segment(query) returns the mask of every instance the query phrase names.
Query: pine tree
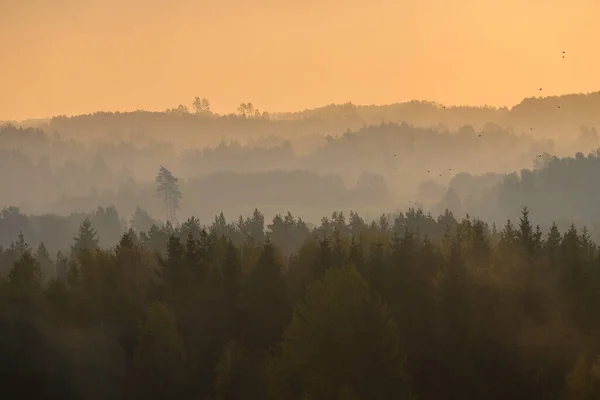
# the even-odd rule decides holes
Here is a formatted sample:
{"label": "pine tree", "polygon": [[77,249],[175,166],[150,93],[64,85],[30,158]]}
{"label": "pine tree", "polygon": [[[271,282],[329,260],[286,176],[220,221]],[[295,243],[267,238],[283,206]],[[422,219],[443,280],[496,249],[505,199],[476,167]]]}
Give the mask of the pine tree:
{"label": "pine tree", "polygon": [[182,287],[187,286],[188,282],[186,271],[185,250],[179,238],[172,234],[169,238],[167,246],[167,255],[166,259],[161,259],[160,262],[161,267],[160,274],[162,278],[162,283],[166,291],[168,298],[178,297],[184,295],[182,292]]}
{"label": "pine tree", "polygon": [[279,340],[284,327],[289,320],[291,312],[286,285],[282,275],[282,267],[278,259],[275,248],[268,240],[264,245],[256,265],[250,273],[243,295],[244,315],[244,325],[242,329],[246,343],[252,351],[263,351],[272,346]]}
{"label": "pine tree", "polygon": [[351,240],[349,251],[348,260],[348,264],[355,266],[358,271],[362,271],[364,267],[364,257],[362,249],[362,236],[359,243],[357,243],[354,235],[352,235]]}
{"label": "pine tree", "polygon": [[384,248],[383,243],[380,239],[371,244],[368,257],[367,268],[367,275],[365,278],[372,288],[378,293],[383,293],[385,283],[384,256]]}
{"label": "pine tree", "polygon": [[472,234],[470,246],[471,260],[474,264],[474,268],[485,268],[489,266],[489,264],[491,253],[491,248],[488,237],[485,232],[485,225],[481,220],[476,220],[473,225],[472,230]]}
{"label": "pine tree", "polygon": [[42,276],[39,264],[30,252],[24,252],[11,269],[8,275],[11,290],[10,293],[10,298],[14,307],[18,309],[19,313],[28,315],[33,312],[39,309],[42,299],[43,286],[42,281]]}
{"label": "pine tree", "polygon": [[155,180],[157,187],[157,193],[162,199],[166,216],[168,222],[176,221],[176,213],[179,209],[179,202],[182,197],[179,187],[178,179],[167,169],[165,167],[161,166]]}
{"label": "pine tree", "polygon": [[31,247],[30,246],[25,240],[24,236],[22,232],[19,232],[16,242],[12,242],[11,245],[11,249],[16,252],[19,256],[23,254],[31,251]]}
{"label": "pine tree", "polygon": [[230,239],[227,239],[224,260],[222,265],[223,285],[223,296],[225,305],[226,321],[226,336],[231,340],[238,336],[239,329],[241,285],[241,266],[237,250]]}
{"label": "pine tree", "polygon": [[504,228],[500,234],[501,238],[501,242],[502,242],[509,245],[513,244],[516,240],[517,236],[517,234],[514,229],[514,225],[512,223],[510,219],[508,219],[506,224]]}
{"label": "pine tree", "polygon": [[332,267],[337,269],[343,267],[346,263],[346,252],[343,246],[341,240],[340,235],[336,230],[335,237],[335,243],[331,253],[332,259]]}
{"label": "pine tree", "polygon": [[555,222],[553,222],[544,244],[546,251],[552,254],[556,253],[560,247],[562,239],[561,235]]}
{"label": "pine tree", "polygon": [[92,226],[91,220],[86,217],[80,225],[79,229],[78,236],[74,238],[75,243],[72,247],[72,252],[76,254],[80,254],[83,252],[96,250],[100,247],[98,246],[99,240],[96,230]]}
{"label": "pine tree", "polygon": [[313,268],[313,275],[315,279],[321,279],[324,275],[328,269],[332,268],[333,258],[330,242],[328,237],[324,237],[323,240],[319,241],[317,253],[315,261]]}
{"label": "pine tree", "polygon": [[534,233],[533,228],[529,219],[529,211],[527,207],[524,207],[521,212],[521,216],[519,220],[519,230],[517,233],[517,237],[522,248],[527,256],[532,257],[535,251],[535,244]]}
{"label": "pine tree", "polygon": [[535,232],[533,236],[534,246],[536,251],[539,251],[543,246],[544,242],[543,238],[543,234],[539,225],[540,224],[536,225]]}
{"label": "pine tree", "polygon": [[157,302],[152,304],[148,309],[146,317],[141,326],[137,348],[135,350],[133,366],[135,377],[135,397],[142,399],[154,399],[177,398],[185,392],[185,353],[183,340],[178,331],[175,317],[165,304]]}
{"label": "pine tree", "polygon": [[380,400],[392,398],[397,399],[411,399],[409,383],[404,367],[404,357],[399,340],[398,326],[377,296],[371,294],[368,285],[354,267],[328,271],[322,281],[315,281],[309,287],[304,298],[296,305],[291,322],[286,328],[280,351],[267,368],[267,374],[270,399],[308,398],[317,400],[322,399],[358,398]]}
{"label": "pine tree", "polygon": [[55,267],[45,246],[43,242],[41,242],[38,247],[35,257],[40,266],[41,272],[43,277],[47,279],[55,277],[56,273]]}
{"label": "pine tree", "polygon": [[586,226],[584,226],[579,237],[581,245],[582,253],[584,261],[589,263],[593,261],[596,251],[596,246],[593,242],[590,234]]}
{"label": "pine tree", "polygon": [[122,251],[134,249],[138,243],[138,239],[136,234],[132,227],[122,235],[120,240],[115,249],[116,253],[118,254]]}
{"label": "pine tree", "polygon": [[57,252],[56,259],[56,275],[57,279],[63,280],[67,280],[68,270],[68,261],[67,259],[60,250]]}
{"label": "pine tree", "polygon": [[248,235],[249,235],[258,243],[264,243],[265,239],[265,219],[263,214],[257,209],[253,210],[252,218],[246,220],[245,227]]}
{"label": "pine tree", "polygon": [[562,260],[565,264],[564,266],[566,267],[573,273],[580,270],[582,261],[580,252],[580,248],[581,244],[579,235],[576,228],[574,224],[571,224],[570,228],[564,235],[562,239],[561,246]]}

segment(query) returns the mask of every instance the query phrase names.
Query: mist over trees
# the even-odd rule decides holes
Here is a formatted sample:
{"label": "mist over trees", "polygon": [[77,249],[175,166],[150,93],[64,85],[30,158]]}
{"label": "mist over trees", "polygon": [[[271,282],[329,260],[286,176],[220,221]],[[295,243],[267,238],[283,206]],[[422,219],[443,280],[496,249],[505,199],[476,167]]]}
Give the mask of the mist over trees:
{"label": "mist over trees", "polygon": [[268,398],[421,398],[425,399],[484,398],[596,399],[599,393],[598,356],[598,300],[600,251],[586,230],[571,226],[563,232],[554,224],[545,232],[531,222],[529,209],[522,208],[519,219],[497,227],[472,218],[456,219],[449,210],[435,218],[418,210],[386,215],[371,223],[355,213],[336,212],[311,229],[293,214],[278,215],[268,224],[259,210],[232,223],[219,213],[209,225],[192,216],[179,225],[153,225],[147,233],[125,228],[111,248],[98,246],[103,239],[87,217],[82,220],[69,250],[52,255],[41,243],[35,253],[21,232],[0,255],[0,352],[4,360],[0,381],[5,391],[40,396],[52,393],[63,398]]}
{"label": "mist over trees", "polygon": [[600,247],[600,213],[598,209],[600,165],[599,117],[600,93],[526,99],[513,108],[457,107],[417,101],[385,106],[360,106],[348,103],[291,113],[270,113],[247,101],[229,115],[214,114],[209,100],[201,97],[161,112],[103,113],[0,125],[0,353],[2,390],[31,397],[143,399],[466,399],[597,399],[600,395]]}
{"label": "mist over trees", "polygon": [[[222,210],[227,214],[246,214],[259,206],[270,218],[292,207],[313,223],[335,210],[354,210],[374,218],[382,212],[416,206],[438,214],[448,207],[460,216],[468,212],[491,222],[514,218],[523,205],[535,206],[536,198],[556,198],[549,186],[561,187],[567,181],[582,181],[575,169],[543,178],[554,182],[530,188],[526,199],[514,183],[507,189],[510,181],[546,170],[551,157],[567,160],[579,153],[594,153],[599,144],[595,106],[600,101],[597,93],[559,97],[527,99],[511,109],[442,106],[434,103],[412,102],[386,106],[359,106],[349,103],[295,113],[254,116],[255,106],[250,102],[243,103],[237,113],[218,115],[210,111],[210,101],[201,97],[194,98],[188,110],[180,113],[166,112],[100,113],[25,123],[21,126],[6,124],[0,128],[0,174],[3,189],[0,193],[0,205],[17,207],[26,214],[50,214],[90,213],[98,207],[114,205],[123,215],[130,216],[139,205],[153,219],[171,219],[160,202],[155,201],[157,168],[165,164],[178,179],[179,189],[185,196],[178,202],[182,215],[194,214],[206,220]],[[534,211],[541,219],[594,224],[577,204],[590,200],[579,191],[560,192],[561,202]],[[542,115],[562,121],[560,125],[547,125]],[[450,187],[460,201],[446,202]],[[595,173],[593,163],[587,163],[585,177]],[[560,112],[547,110],[557,102],[562,105]],[[554,126],[561,126],[559,135]]]}

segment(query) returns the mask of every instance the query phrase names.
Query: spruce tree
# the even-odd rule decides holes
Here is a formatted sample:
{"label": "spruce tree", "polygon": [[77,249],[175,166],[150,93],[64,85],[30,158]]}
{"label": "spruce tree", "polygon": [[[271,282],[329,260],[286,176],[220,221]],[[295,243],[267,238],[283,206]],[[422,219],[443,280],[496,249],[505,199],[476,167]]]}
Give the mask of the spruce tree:
{"label": "spruce tree", "polygon": [[85,218],[80,225],[78,233],[78,236],[74,238],[74,243],[71,248],[74,254],[79,254],[83,252],[96,250],[100,247],[98,246],[99,240],[96,230],[92,227],[92,223],[89,218]]}

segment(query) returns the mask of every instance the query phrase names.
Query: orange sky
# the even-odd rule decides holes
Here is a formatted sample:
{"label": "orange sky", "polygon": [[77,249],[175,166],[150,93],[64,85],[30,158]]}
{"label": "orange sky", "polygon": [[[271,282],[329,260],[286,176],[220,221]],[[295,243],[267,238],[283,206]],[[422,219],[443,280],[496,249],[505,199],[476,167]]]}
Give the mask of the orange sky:
{"label": "orange sky", "polygon": [[[161,110],[184,103],[189,105],[194,96],[207,96],[216,112],[233,112],[240,102],[251,101],[260,110],[283,111],[310,108],[334,102],[352,101],[357,104],[389,103],[414,99],[424,99],[457,104],[512,105],[524,97],[539,95],[538,89],[543,86],[545,95],[600,90],[600,23],[600,0],[302,0],[0,0],[0,86],[0,119],[19,119],[65,114],[138,109]],[[565,60],[560,57],[563,50],[567,52]]]}

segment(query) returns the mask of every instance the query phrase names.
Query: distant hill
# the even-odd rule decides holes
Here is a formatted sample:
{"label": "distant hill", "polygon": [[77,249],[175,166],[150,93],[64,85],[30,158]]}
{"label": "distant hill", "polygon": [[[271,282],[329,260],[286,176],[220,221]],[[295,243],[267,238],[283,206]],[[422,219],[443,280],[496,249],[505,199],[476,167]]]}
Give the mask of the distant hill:
{"label": "distant hill", "polygon": [[558,96],[536,97],[526,98],[511,108],[484,106],[463,106],[445,105],[428,101],[413,101],[388,105],[354,105],[350,103],[339,105],[333,104],[318,108],[297,112],[277,114],[275,117],[288,120],[309,119],[360,121],[367,124],[376,124],[382,122],[404,122],[421,126],[429,126],[444,125],[451,130],[469,124],[477,129],[488,123],[492,123],[513,128],[517,131],[535,135],[540,134],[556,138],[561,138],[566,131],[578,130],[582,126],[600,128],[600,91],[584,94],[569,94]]}
{"label": "distant hill", "polygon": [[295,112],[267,114],[250,118],[234,114],[222,115],[206,113],[198,115],[176,109],[160,112],[139,111],[119,113],[103,112],[69,117],[59,116],[49,119],[33,119],[19,122],[23,126],[39,126],[49,132],[57,131],[69,137],[80,137],[84,135],[94,138],[116,139],[139,133],[161,139],[166,135],[175,142],[178,136],[188,140],[214,140],[216,144],[223,139],[247,139],[253,137],[275,136],[292,139],[316,134],[323,135],[338,135],[350,130],[357,130],[366,125],[377,125],[381,123],[405,123],[422,127],[446,128],[452,131],[469,124],[478,131],[489,123],[513,128],[514,132],[559,139],[569,138],[578,133],[582,126],[600,128],[600,91],[586,94],[571,94],[556,96],[526,98],[512,108],[483,106],[455,106],[426,101],[414,101],[385,105],[355,105],[351,103],[327,105],[323,107]]}

